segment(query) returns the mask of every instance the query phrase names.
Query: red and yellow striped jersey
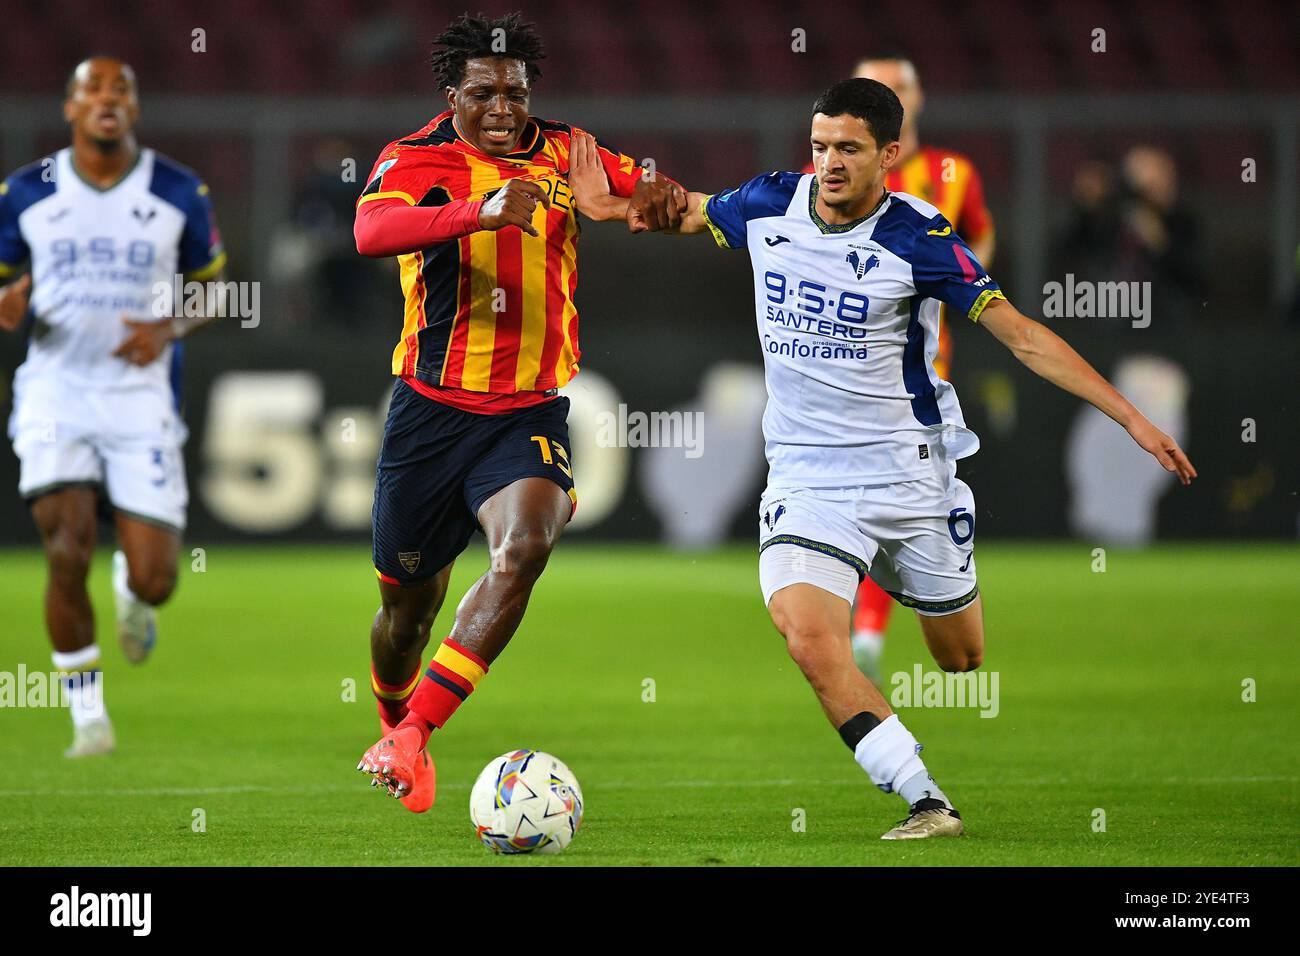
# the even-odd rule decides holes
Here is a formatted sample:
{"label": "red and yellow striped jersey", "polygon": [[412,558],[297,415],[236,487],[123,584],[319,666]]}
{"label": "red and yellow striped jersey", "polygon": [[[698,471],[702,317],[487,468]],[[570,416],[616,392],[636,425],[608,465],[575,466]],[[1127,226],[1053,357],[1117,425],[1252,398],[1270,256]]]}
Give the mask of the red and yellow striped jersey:
{"label": "red and yellow striped jersey", "polygon": [[[577,279],[578,216],[567,181],[571,126],[530,117],[515,151],[501,158],[486,154],[460,136],[450,110],[435,117],[422,130],[389,144],[382,152],[357,205],[378,200],[401,201],[411,205],[437,206],[460,200],[487,199],[511,178],[522,177],[542,185],[551,201],[549,210],[539,203],[533,223],[539,234],[536,238],[515,227],[479,232],[398,256],[404,304],[403,332],[392,356],[392,373],[431,386],[484,395],[485,405],[494,396],[541,392],[564,385],[579,371],[578,317],[574,302]],[[615,195],[630,197],[642,171],[631,158],[601,145],[598,151]]]}
{"label": "red and yellow striped jersey", "polygon": [[993,233],[993,220],[985,203],[981,178],[972,162],[962,154],[932,146],[922,146],[904,163],[887,173],[886,188],[891,191],[908,193],[931,203],[941,212],[967,244],[978,243]]}
{"label": "red and yellow striped jersey", "polygon": [[[921,146],[908,160],[887,173],[886,188],[891,191],[904,192],[925,200],[935,206],[968,244],[980,242],[993,234],[993,220],[984,200],[982,181],[973,163],[962,154],[932,146]],[[951,369],[953,346],[945,308],[941,319],[937,352],[934,365],[941,378],[947,379]]]}

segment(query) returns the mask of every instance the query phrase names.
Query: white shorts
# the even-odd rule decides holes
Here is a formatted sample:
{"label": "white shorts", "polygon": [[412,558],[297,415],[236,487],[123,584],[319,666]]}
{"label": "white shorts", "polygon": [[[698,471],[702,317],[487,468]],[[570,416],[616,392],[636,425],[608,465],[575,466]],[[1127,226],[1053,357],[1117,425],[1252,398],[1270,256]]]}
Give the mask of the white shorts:
{"label": "white shorts", "polygon": [[39,387],[16,397],[9,430],[20,465],[19,493],[29,501],[68,486],[95,486],[103,492],[112,508],[124,515],[180,532],[184,528],[188,501],[182,450],[188,432],[169,399],[152,393],[73,392],[65,390],[55,398],[48,389]]}
{"label": "white shorts", "polygon": [[[972,491],[956,477],[954,464],[948,474],[886,485],[844,489],[767,489],[759,505],[760,578],[765,604],[778,589],[796,583],[810,583],[853,601],[857,584],[867,575],[902,604],[930,617],[961,611],[978,596],[974,547],[975,509]],[[823,560],[792,560],[790,548],[810,550],[853,569],[856,578],[832,574]]]}

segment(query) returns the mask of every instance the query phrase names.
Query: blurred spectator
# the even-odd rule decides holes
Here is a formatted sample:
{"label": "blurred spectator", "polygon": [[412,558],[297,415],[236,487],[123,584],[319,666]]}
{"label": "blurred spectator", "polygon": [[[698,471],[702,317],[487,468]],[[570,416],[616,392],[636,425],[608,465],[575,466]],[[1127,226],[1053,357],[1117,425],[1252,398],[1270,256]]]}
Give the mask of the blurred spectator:
{"label": "blurred spectator", "polygon": [[1150,281],[1153,314],[1156,319],[1186,319],[1200,311],[1207,287],[1199,221],[1179,199],[1177,167],[1165,151],[1147,145],[1131,148],[1117,168],[1101,161],[1088,162],[1077,171],[1072,185],[1073,205],[1072,217],[1057,245],[1058,272],[1073,272],[1077,278],[1095,281]]}
{"label": "blurred spectator", "polygon": [[1097,159],[1083,164],[1076,172],[1071,186],[1072,198],[1071,217],[1056,246],[1056,262],[1053,269],[1054,274],[1073,273],[1077,278],[1095,281],[1106,276],[1113,266],[1117,236],[1119,231],[1119,206],[1116,185],[1116,172],[1112,164]]}
{"label": "blurred spectator", "polygon": [[[273,270],[291,291],[282,313],[289,322],[328,322],[349,327],[366,323],[392,303],[386,293],[391,265],[387,260],[367,259],[356,254],[353,235],[354,206],[369,169],[369,160],[360,158],[356,148],[342,139],[328,139],[317,144],[312,153],[312,166],[296,195],[292,221],[281,228],[273,246]],[[350,168],[356,175],[343,175]]]}

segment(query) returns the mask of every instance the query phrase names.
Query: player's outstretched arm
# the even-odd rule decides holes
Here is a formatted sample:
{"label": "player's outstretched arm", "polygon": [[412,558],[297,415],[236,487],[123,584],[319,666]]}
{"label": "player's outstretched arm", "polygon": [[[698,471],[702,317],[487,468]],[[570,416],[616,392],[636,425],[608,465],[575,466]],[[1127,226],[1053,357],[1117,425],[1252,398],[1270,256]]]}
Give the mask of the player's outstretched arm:
{"label": "player's outstretched arm", "polygon": [[691,192],[687,194],[686,211],[677,227],[665,229],[667,233],[684,235],[700,233],[707,231],[708,225],[704,215],[704,203],[709,198],[709,194]]}
{"label": "player's outstretched arm", "polygon": [[652,171],[638,174],[631,195],[626,197],[614,196],[599,153],[600,148],[594,137],[582,130],[574,129],[571,138],[569,164],[569,184],[580,211],[593,220],[625,219],[631,232],[658,231],[673,231],[686,210],[686,193],[680,185],[667,177]]}
{"label": "player's outstretched arm", "polygon": [[1168,471],[1176,473],[1182,484],[1187,485],[1198,474],[1185,454],[1174,439],[1157,428],[1067,343],[1044,325],[1025,316],[1004,299],[994,299],[980,312],[979,321],[1026,366],[1048,381],[1090,403],[1125,428],[1137,444],[1153,456]]}
{"label": "player's outstretched arm", "polygon": [[687,209],[687,193],[679,184],[658,173],[650,172],[639,177],[629,204],[627,219],[629,231],[633,233],[648,231],[675,231]]}
{"label": "player's outstretched arm", "polygon": [[591,134],[575,129],[572,134],[569,161],[569,184],[579,211],[593,221],[626,220],[631,199],[612,195],[608,176],[600,160],[596,140]]}

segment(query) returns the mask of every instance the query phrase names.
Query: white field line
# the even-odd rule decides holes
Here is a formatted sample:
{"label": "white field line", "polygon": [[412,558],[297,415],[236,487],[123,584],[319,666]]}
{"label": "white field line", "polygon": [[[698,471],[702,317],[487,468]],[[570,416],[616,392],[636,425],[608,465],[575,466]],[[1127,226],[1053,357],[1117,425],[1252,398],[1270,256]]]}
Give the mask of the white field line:
{"label": "white field line", "polygon": [[[113,788],[72,790],[58,789],[0,789],[0,797],[115,797],[194,796],[240,794],[310,795],[326,792],[365,792],[365,780],[359,778],[355,786],[333,784],[328,786],[312,785],[300,788],[249,785],[242,786],[180,788]],[[718,787],[771,788],[800,786],[816,788],[847,787],[871,789],[865,780],[812,781],[791,778],[759,780],[729,780],[605,781],[585,789],[594,792],[605,790],[632,790],[658,788],[679,789],[709,789]],[[1166,784],[1214,786],[1248,783],[1300,783],[1300,777],[1284,775],[1261,776],[1199,777],[1168,777],[1159,782]],[[1046,778],[974,780],[957,779],[953,781],[956,787],[1004,788],[1008,786],[1033,786],[1042,787],[1078,785],[1068,778]],[[1085,782],[1102,786],[1143,783],[1139,780],[1105,781],[1090,778]],[[439,791],[468,791],[471,785],[456,783],[439,784]]]}

